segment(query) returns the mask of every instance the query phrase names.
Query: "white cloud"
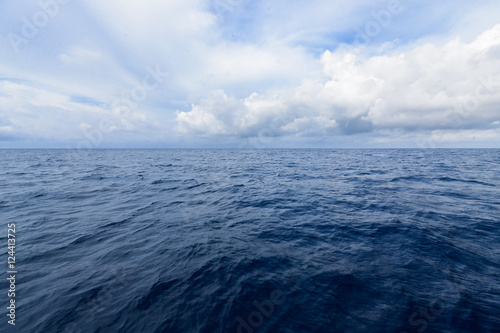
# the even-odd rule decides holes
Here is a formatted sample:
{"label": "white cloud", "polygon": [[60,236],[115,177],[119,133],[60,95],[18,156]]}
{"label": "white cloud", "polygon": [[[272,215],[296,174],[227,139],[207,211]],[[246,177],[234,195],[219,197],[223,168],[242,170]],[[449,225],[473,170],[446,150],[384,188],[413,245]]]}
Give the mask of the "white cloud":
{"label": "white cloud", "polygon": [[[273,136],[306,135],[311,131],[319,136],[327,134],[335,135],[387,130],[424,131],[469,128],[487,129],[491,123],[500,119],[500,24],[483,33],[470,43],[466,43],[457,38],[443,45],[429,43],[415,46],[407,51],[378,56],[368,56],[370,48],[353,53],[341,48],[334,52],[326,51],[321,59],[325,77],[323,81],[306,80],[301,85],[294,88],[251,95],[247,98],[239,99],[229,96],[219,91],[193,107],[191,111],[177,113],[178,129],[182,134],[225,135],[239,137],[256,136],[265,128],[273,127]],[[479,137],[491,138],[491,134]]]}
{"label": "white cloud", "polygon": [[143,137],[143,133],[153,133],[159,130],[159,124],[144,113],[138,110],[124,114],[113,111],[103,105],[96,105],[75,101],[65,95],[45,89],[37,88],[21,83],[15,83],[0,79],[0,137],[15,138],[19,140],[26,138],[44,140],[53,140],[71,142],[82,140],[86,140],[89,135],[103,135],[102,131],[97,132],[103,121],[106,121],[106,133],[108,142],[118,141],[135,137]]}
{"label": "white cloud", "polygon": [[87,49],[77,46],[73,46],[68,53],[64,53],[59,55],[59,57],[63,62],[80,64],[85,64],[101,59],[102,55],[98,52]]}

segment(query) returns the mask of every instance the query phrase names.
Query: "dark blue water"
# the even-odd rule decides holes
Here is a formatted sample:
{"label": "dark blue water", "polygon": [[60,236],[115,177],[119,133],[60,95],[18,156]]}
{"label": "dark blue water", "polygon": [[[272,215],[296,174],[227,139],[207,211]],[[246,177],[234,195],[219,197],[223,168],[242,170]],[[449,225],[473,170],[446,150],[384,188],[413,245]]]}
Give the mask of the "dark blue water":
{"label": "dark blue water", "polygon": [[1,332],[399,332],[500,332],[500,150],[104,150],[81,152],[58,150],[4,150],[0,152],[0,200],[2,267],[7,267],[7,223],[16,223],[17,281],[15,329],[7,324],[7,273],[2,273],[0,297],[2,311]]}

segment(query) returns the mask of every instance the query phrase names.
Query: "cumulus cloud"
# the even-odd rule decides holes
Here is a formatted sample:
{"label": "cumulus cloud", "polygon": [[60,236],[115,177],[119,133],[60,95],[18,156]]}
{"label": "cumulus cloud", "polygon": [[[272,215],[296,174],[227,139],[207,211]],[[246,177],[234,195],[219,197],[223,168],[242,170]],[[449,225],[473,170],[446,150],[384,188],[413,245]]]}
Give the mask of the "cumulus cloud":
{"label": "cumulus cloud", "polygon": [[[185,112],[177,111],[177,130],[184,135],[221,135],[237,137],[257,136],[265,129],[274,136],[300,135],[335,135],[391,131],[447,131],[472,129],[486,131],[485,138],[490,138],[497,132],[500,116],[500,25],[496,25],[468,43],[456,38],[444,44],[430,43],[421,44],[417,43],[403,52],[396,49],[385,55],[371,55],[373,50],[369,48],[357,49],[346,47],[324,52],[321,59],[324,76],[322,81],[306,80],[297,87],[275,91],[270,90],[261,94],[254,94],[242,99],[228,96],[222,91],[217,91]],[[440,134],[433,137],[440,140],[458,140],[461,136]]]}

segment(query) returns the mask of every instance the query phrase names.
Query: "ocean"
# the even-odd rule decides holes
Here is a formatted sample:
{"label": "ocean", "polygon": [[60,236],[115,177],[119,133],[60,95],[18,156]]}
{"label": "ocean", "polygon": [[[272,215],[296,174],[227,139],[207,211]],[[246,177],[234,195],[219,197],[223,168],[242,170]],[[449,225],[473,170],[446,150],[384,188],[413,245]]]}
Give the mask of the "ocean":
{"label": "ocean", "polygon": [[[500,332],[500,149],[290,149],[240,150],[223,149],[103,150],[84,151],[60,150],[0,150],[0,242],[4,248],[0,254],[3,272],[0,277],[1,332],[233,332],[237,333],[272,332]],[[8,324],[9,310],[8,224],[15,224],[15,326]]]}

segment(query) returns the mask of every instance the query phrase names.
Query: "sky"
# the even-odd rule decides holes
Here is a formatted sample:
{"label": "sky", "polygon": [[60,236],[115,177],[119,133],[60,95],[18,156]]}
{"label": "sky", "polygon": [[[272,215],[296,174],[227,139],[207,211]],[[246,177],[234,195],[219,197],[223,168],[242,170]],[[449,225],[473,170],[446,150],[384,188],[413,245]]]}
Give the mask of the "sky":
{"label": "sky", "polygon": [[0,148],[259,148],[297,147],[340,148],[397,148],[500,147],[500,2],[496,0],[349,0],[273,0],[148,0],[142,1],[116,0],[50,0],[24,1],[0,0]]}

